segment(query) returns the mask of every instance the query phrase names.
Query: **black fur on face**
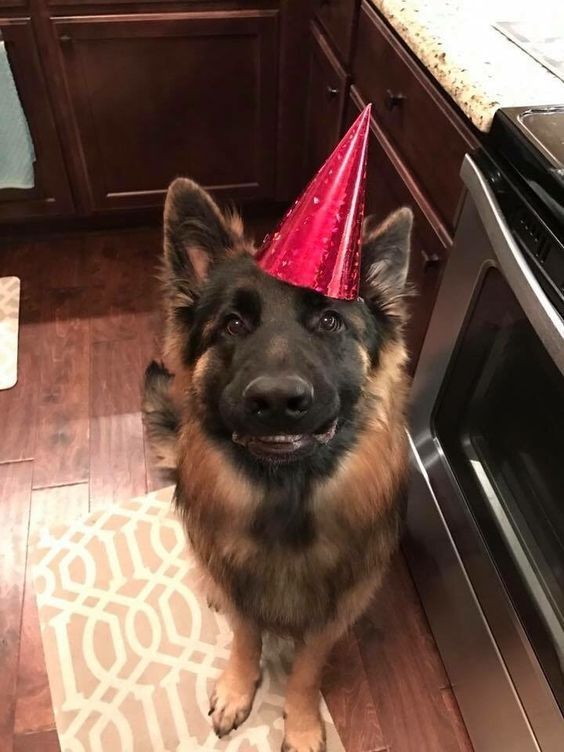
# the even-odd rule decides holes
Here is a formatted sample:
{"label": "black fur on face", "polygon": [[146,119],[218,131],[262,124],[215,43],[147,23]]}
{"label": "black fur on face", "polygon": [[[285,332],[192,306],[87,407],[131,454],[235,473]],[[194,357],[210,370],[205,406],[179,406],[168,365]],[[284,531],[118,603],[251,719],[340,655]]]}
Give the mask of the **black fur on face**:
{"label": "black fur on face", "polygon": [[269,514],[256,520],[256,534],[264,537],[271,528],[279,537],[281,528],[290,526],[301,543],[313,534],[305,502],[312,479],[328,474],[345,451],[353,445],[366,413],[363,390],[369,373],[378,368],[380,352],[386,340],[399,336],[403,309],[399,302],[404,292],[412,217],[409,210],[403,208],[376,227],[366,222],[363,248],[361,300],[341,301],[281,282],[260,270],[243,241],[205,192],[190,181],[179,180],[170,187],[165,214],[165,282],[185,366],[194,371],[191,405],[209,438],[221,446],[231,460],[269,489]]}
{"label": "black fur on face", "polygon": [[[249,255],[218,263],[212,271],[194,312],[193,324],[187,336],[185,354],[187,365],[192,366],[206,353],[204,374],[198,387],[201,416],[210,436],[226,445],[242,462],[262,472],[262,463],[245,447],[232,441],[233,434],[255,436],[317,434],[337,419],[338,429],[334,439],[326,444],[314,444],[302,455],[313,471],[320,460],[334,456],[341,435],[350,433],[366,371],[363,359],[365,353],[376,363],[383,338],[391,334],[389,323],[382,316],[379,321],[363,303],[338,301],[280,282],[261,271]],[[275,382],[287,376],[296,377],[313,388],[312,406],[302,414],[287,416],[280,410],[265,421],[259,411],[248,410],[245,390],[258,378],[265,377]],[[283,457],[268,463],[271,473],[294,458]]]}

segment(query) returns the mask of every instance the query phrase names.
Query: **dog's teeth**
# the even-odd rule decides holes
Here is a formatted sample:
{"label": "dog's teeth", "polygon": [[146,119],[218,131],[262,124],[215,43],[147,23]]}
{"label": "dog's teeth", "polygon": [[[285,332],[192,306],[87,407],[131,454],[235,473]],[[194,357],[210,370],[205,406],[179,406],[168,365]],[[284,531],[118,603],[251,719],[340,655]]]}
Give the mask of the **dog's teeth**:
{"label": "dog's teeth", "polygon": [[[278,444],[298,444],[306,438],[307,434],[298,434],[294,435],[284,434],[265,436],[259,436],[243,435],[233,431],[232,438],[233,442],[246,446],[255,442]],[[336,427],[336,420],[324,433],[311,435],[320,443],[326,443],[332,439],[335,433]]]}
{"label": "dog's teeth", "polygon": [[289,443],[298,441],[302,439],[303,435],[276,435],[274,436],[262,437],[261,440],[272,443]]}

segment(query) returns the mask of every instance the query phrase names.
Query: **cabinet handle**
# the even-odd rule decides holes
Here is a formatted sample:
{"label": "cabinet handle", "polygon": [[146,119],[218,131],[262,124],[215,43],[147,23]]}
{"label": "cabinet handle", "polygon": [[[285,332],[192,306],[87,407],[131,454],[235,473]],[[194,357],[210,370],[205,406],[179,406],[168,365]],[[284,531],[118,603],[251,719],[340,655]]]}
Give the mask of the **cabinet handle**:
{"label": "cabinet handle", "polygon": [[339,92],[339,89],[331,86],[332,85],[328,85],[326,89],[326,92],[329,99],[333,99],[338,96]]}
{"label": "cabinet handle", "polygon": [[396,108],[401,106],[407,97],[401,92],[395,93],[394,94],[389,88],[386,92],[385,103],[386,108],[390,111]]}
{"label": "cabinet handle", "polygon": [[64,34],[60,36],[60,42],[64,43],[68,43],[72,41],[72,40],[71,36],[67,34]]}
{"label": "cabinet handle", "polygon": [[426,271],[430,269],[435,268],[439,266],[441,262],[441,258],[438,254],[433,252],[429,253],[426,252],[425,249],[421,249],[420,252],[423,259],[423,271]]}

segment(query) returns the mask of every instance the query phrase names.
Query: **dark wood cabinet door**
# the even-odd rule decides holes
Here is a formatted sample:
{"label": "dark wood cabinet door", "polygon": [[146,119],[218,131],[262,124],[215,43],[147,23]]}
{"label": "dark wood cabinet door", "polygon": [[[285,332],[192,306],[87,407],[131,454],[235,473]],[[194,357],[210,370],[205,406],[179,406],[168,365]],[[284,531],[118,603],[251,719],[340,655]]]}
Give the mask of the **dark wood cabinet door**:
{"label": "dark wood cabinet door", "polygon": [[62,19],[53,21],[60,45],[71,108],[81,147],[80,195],[86,211],[95,213],[115,209],[161,205],[169,182],[177,175],[187,175],[214,191],[219,197],[264,199],[273,196],[277,145],[276,131],[278,12],[274,10],[256,11],[149,14]]}
{"label": "dark wood cabinet door", "polygon": [[308,95],[306,141],[306,179],[311,177],[336,145],[340,136],[348,87],[348,77],[331,51],[325,39],[316,26],[312,24],[311,43],[311,51]]}
{"label": "dark wood cabinet door", "polygon": [[30,189],[10,188],[0,189],[0,221],[11,221],[72,213],[73,206],[60,144],[49,100],[46,91],[45,82],[38,54],[31,20],[27,18],[0,19],[0,38],[4,43],[17,91],[29,128],[35,151],[34,178],[34,187]]}
{"label": "dark wood cabinet door", "polygon": [[439,89],[395,35],[370,3],[364,1],[361,7],[353,69],[354,81],[364,99],[372,102],[374,116],[396,146],[442,217],[446,227],[452,232],[464,186],[459,174],[465,153],[474,149],[478,144],[470,130]]}
{"label": "dark wood cabinet door", "polygon": [[7,7],[9,9],[14,8],[19,8],[24,7],[28,5],[28,0],[0,0],[0,11]]}
{"label": "dark wood cabinet door", "polygon": [[357,11],[360,0],[315,0],[315,17],[323,27],[345,64],[349,62]]}
{"label": "dark wood cabinet door", "polygon": [[[407,342],[410,355],[410,367],[413,372],[417,362],[435,299],[446,256],[447,246],[444,240],[437,234],[420,202],[420,193],[404,167],[393,152],[383,133],[373,118],[369,143],[366,194],[366,213],[375,215],[381,221],[390,213],[403,206],[408,206],[414,211],[414,220],[408,281],[414,292],[409,301],[410,317],[406,333]],[[346,122],[351,124],[364,105],[353,87],[347,107]]]}

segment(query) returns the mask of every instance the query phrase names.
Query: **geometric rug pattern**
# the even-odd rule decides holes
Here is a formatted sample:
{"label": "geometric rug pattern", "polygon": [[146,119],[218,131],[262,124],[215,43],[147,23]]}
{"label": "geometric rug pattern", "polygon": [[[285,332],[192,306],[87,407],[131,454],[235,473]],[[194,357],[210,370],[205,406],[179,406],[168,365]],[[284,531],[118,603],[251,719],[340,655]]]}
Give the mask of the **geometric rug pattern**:
{"label": "geometric rug pattern", "polygon": [[[208,696],[228,657],[231,634],[223,617],[209,609],[200,590],[197,571],[181,525],[170,503],[172,492],[170,488],[93,513],[66,526],[40,532],[32,546],[33,572],[45,657],[62,752],[279,752],[283,736],[283,711],[286,670],[292,655],[290,644],[269,638],[263,651],[263,678],[249,719],[226,739],[217,740],[208,717]],[[343,747],[324,703],[321,710],[327,726],[328,752],[343,752]]]}
{"label": "geometric rug pattern", "polygon": [[0,278],[0,390],[12,388],[17,381],[18,341],[20,294],[20,280],[17,276]]}

